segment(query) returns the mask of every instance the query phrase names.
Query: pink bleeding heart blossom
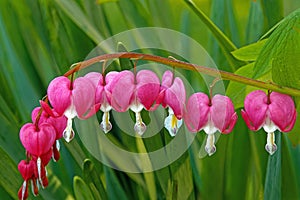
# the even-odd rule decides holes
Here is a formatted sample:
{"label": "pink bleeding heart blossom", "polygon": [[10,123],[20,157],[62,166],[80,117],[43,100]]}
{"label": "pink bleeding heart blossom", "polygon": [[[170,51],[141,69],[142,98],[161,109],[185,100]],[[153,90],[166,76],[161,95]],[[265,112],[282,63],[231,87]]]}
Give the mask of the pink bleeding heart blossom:
{"label": "pink bleeding heart blossom", "polygon": [[36,124],[28,123],[23,126],[20,131],[20,138],[21,142],[25,148],[28,153],[33,159],[37,169],[36,172],[37,172],[35,177],[37,177],[42,187],[46,187],[48,184],[48,180],[46,176],[46,171],[45,167],[48,163],[53,155],[53,151],[52,147],[55,142],[56,135],[56,131],[54,127],[49,123],[43,122],[37,126]]}
{"label": "pink bleeding heart blossom", "polygon": [[166,117],[164,124],[166,129],[167,129],[171,136],[175,136],[182,124],[182,118],[184,113],[184,109],[186,98],[186,93],[184,85],[182,80],[178,77],[174,78],[174,74],[170,71],[166,71],[163,75],[162,80],[162,82],[159,95],[157,99],[157,103],[162,105],[164,108],[168,107],[168,113],[169,113],[168,117]]}
{"label": "pink bleeding heart blossom", "polygon": [[245,99],[244,104],[244,110],[242,110],[242,116],[248,127],[251,131],[256,131],[262,128],[267,132],[267,143],[265,148],[269,153],[271,155],[276,151],[277,147],[275,143],[275,138],[274,131],[278,130],[282,132],[287,132],[291,131],[294,126],[296,119],[297,114],[295,106],[293,100],[290,96],[276,92],[272,92],[268,94],[260,90],[256,90],[248,94]]}
{"label": "pink bleeding heart blossom", "polygon": [[185,119],[187,127],[191,132],[197,132],[203,130],[208,136],[206,143],[205,149],[209,156],[216,152],[215,142],[215,138],[214,134],[218,131],[224,134],[230,133],[232,130],[237,120],[237,115],[235,111],[231,100],[226,96],[221,95],[217,94],[211,99],[204,93],[199,92],[190,96],[186,108]]}
{"label": "pink bleeding heart blossom", "polygon": [[110,116],[109,113],[112,108],[111,105],[111,94],[110,90],[112,83],[113,78],[120,72],[113,71],[111,72],[110,72],[104,76],[100,73],[96,72],[91,72],[85,75],[84,77],[88,78],[93,84],[96,89],[95,96],[95,104],[100,105],[100,110],[103,112],[102,121],[100,124],[101,129],[105,132],[103,133],[108,133],[112,128],[112,126],[109,120]]}
{"label": "pink bleeding heart blossom", "polygon": [[111,104],[114,109],[119,112],[124,112],[130,109],[135,112],[136,118],[136,122],[134,128],[135,132],[141,135],[146,131],[146,127],[142,120],[140,113],[144,107],[147,110],[151,110],[155,109],[154,105],[160,90],[160,82],[158,78],[155,73],[149,70],[142,70],[137,73],[136,76],[130,71],[126,70],[119,73],[113,78],[109,88],[108,89],[111,95]]}
{"label": "pink bleeding heart blossom", "polygon": [[[80,77],[71,82],[67,77],[61,76],[52,80],[49,85],[47,92],[48,98],[53,108],[58,114],[59,116],[64,115],[68,118],[67,122],[67,126],[63,132],[63,136],[68,143],[74,138],[74,132],[72,128],[72,119],[76,116],[81,119],[85,119],[95,114],[97,110],[96,106],[94,99],[95,91],[95,87],[89,79],[85,77]],[[50,110],[45,108],[48,112]]]}
{"label": "pink bleeding heart blossom", "polygon": [[[49,112],[47,112],[40,107],[36,107],[32,112],[31,117],[32,115],[32,120],[35,124],[35,122],[39,114],[41,111],[39,119],[38,124],[40,124],[44,122],[51,124],[55,129],[56,131],[56,143],[55,141],[52,147],[53,149],[53,157],[54,161],[57,161],[60,157],[59,149],[60,149],[59,139],[62,137],[63,133],[64,130],[67,124],[67,119],[65,116],[55,117],[52,116],[47,113]],[[54,110],[50,111],[52,112],[56,115],[58,115]]]}
{"label": "pink bleeding heart blossom", "polygon": [[32,160],[29,161],[21,160],[18,165],[18,169],[23,178],[24,181],[18,192],[18,196],[20,200],[24,200],[28,198],[28,188],[29,182],[31,182],[32,190],[34,195],[36,196],[38,193],[38,188],[36,184],[36,179],[37,179],[35,175],[36,167],[35,162]]}
{"label": "pink bleeding heart blossom", "polygon": [[56,135],[56,131],[54,127],[50,124],[46,123],[41,123],[38,127],[34,124],[30,123],[26,123],[20,130],[20,134],[19,134],[21,142],[26,150],[32,155],[34,155],[38,157],[42,155],[50,150],[55,141]]}

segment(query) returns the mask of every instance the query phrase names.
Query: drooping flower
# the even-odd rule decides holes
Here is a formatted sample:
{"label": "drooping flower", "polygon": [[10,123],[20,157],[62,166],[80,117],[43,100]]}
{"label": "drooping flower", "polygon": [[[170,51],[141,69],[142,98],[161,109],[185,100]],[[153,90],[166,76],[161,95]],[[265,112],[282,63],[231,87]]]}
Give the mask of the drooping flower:
{"label": "drooping flower", "polygon": [[103,133],[108,133],[112,128],[112,126],[109,119],[110,117],[109,113],[112,108],[111,105],[111,92],[109,91],[109,87],[110,89],[113,78],[120,72],[113,71],[111,72],[110,72],[104,76],[100,73],[96,72],[91,72],[85,75],[84,77],[88,78],[93,84],[96,89],[95,96],[95,103],[96,105],[100,105],[100,110],[103,112],[102,121],[100,124],[101,129],[105,132]]}
{"label": "drooping flower", "polygon": [[169,115],[165,118],[164,125],[166,129],[167,129],[171,136],[175,136],[182,124],[182,118],[184,113],[184,109],[186,98],[186,94],[184,85],[182,81],[179,77],[174,77],[173,73],[171,71],[167,71],[163,74],[161,87],[159,95],[157,99],[157,103],[162,105],[165,109],[167,106]]}
{"label": "drooping flower", "polygon": [[244,104],[244,110],[242,110],[242,116],[248,127],[251,131],[256,131],[262,128],[267,132],[267,143],[265,146],[266,151],[271,155],[278,149],[275,143],[275,138],[274,131],[278,130],[282,132],[287,132],[291,131],[294,126],[296,119],[297,114],[293,100],[290,96],[276,92],[272,92],[267,94],[263,91],[257,90],[248,94],[245,99]]}
{"label": "drooping flower", "polygon": [[208,135],[205,147],[206,152],[210,155],[214,154],[216,150],[215,143],[215,134],[218,130],[221,133],[226,134],[231,132],[237,120],[237,115],[235,111],[231,100],[226,96],[221,95],[217,94],[211,99],[204,93],[199,92],[190,96],[186,108],[185,119],[187,127],[191,132],[198,132],[202,129]]}
{"label": "drooping flower", "polygon": [[32,190],[34,195],[36,196],[38,193],[38,188],[36,182],[35,172],[36,168],[35,164],[33,160],[27,161],[24,160],[20,161],[18,165],[18,169],[24,181],[18,192],[18,196],[20,200],[24,200],[28,198],[28,186],[30,182],[31,184]]}
{"label": "drooping flower", "polygon": [[125,70],[119,73],[113,78],[109,88],[108,89],[111,94],[111,104],[114,109],[119,112],[126,112],[129,108],[135,113],[136,117],[136,122],[134,128],[135,132],[141,135],[145,132],[146,128],[145,124],[142,120],[140,113],[144,107],[147,110],[153,110],[153,106],[156,100],[159,93],[160,87],[160,83],[158,78],[155,73],[149,70],[142,70],[137,73],[136,76],[130,71]]}
{"label": "drooping flower", "polygon": [[[59,149],[60,149],[59,139],[62,137],[64,129],[66,128],[67,123],[67,119],[65,116],[55,117],[54,117],[50,115],[44,110],[40,107],[36,107],[32,112],[31,116],[32,118],[33,123],[36,123],[37,118],[40,114],[40,116],[38,119],[38,124],[44,123],[45,122],[52,125],[55,128],[56,132],[56,136],[55,141],[52,147],[53,149],[53,157],[54,161],[57,161],[60,157]],[[54,113],[54,115],[58,115],[54,110],[50,111]]]}
{"label": "drooping flower", "polygon": [[[96,113],[97,108],[95,106],[94,98],[95,92],[95,88],[88,78],[82,77],[77,78],[72,83],[67,77],[61,76],[52,80],[49,85],[47,92],[48,98],[53,108],[58,114],[59,116],[64,115],[67,117],[67,126],[63,132],[63,136],[68,143],[74,138],[74,132],[72,128],[72,119],[76,117],[76,116],[81,119],[85,119]],[[46,108],[45,104],[41,105],[45,110],[49,112],[50,110]]]}
{"label": "drooping flower", "polygon": [[34,155],[38,157],[42,155],[50,150],[55,141],[56,135],[56,131],[54,127],[51,124],[47,123],[41,123],[40,125],[36,126],[37,125],[30,123],[26,123],[20,130],[20,134],[19,134],[21,142],[25,149],[32,155]]}

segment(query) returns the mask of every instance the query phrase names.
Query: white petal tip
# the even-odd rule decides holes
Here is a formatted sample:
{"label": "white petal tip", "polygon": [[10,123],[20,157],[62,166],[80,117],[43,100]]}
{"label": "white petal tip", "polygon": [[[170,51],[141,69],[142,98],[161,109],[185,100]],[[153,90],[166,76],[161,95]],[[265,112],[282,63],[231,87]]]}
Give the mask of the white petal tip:
{"label": "white petal tip", "polygon": [[66,130],[63,132],[63,136],[66,142],[68,142],[68,143],[74,138],[75,134],[73,130],[72,129],[70,130]]}
{"label": "white petal tip", "polygon": [[143,122],[139,123],[141,122],[137,123],[135,123],[134,128],[135,132],[139,135],[141,135],[139,136],[143,135],[146,130],[146,126]]}
{"label": "white petal tip", "polygon": [[205,151],[209,154],[207,155],[211,156],[216,152],[216,148],[214,144],[213,146],[205,146]]}
{"label": "white petal tip", "polygon": [[100,125],[100,127],[105,134],[107,134],[112,128],[112,124],[110,122],[106,123],[105,122],[101,122]]}
{"label": "white petal tip", "polygon": [[276,152],[277,148],[277,146],[274,142],[274,144],[266,144],[265,147],[266,151],[271,155],[272,155]]}

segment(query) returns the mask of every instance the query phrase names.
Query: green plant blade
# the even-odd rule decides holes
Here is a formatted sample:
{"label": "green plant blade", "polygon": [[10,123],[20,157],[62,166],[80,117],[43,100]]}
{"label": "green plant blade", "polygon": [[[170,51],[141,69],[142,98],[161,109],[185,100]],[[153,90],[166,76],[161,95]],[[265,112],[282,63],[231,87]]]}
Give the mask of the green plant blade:
{"label": "green plant blade", "polygon": [[78,176],[75,176],[73,181],[74,189],[75,198],[78,200],[94,199],[93,198],[93,196],[91,191],[87,185],[84,181],[83,179]]}
{"label": "green plant blade", "polygon": [[244,46],[232,52],[231,52],[234,57],[239,60],[248,62],[249,61],[253,61],[257,60],[257,56],[258,57],[260,52],[267,40],[265,39],[251,44],[246,46]]}
{"label": "green plant blade", "polygon": [[264,199],[267,200],[280,200],[281,198],[281,179],[282,175],[281,154],[281,144],[282,146],[281,137],[281,133],[277,131],[275,132],[276,137],[277,151],[271,156],[269,156],[267,168],[267,172],[266,176],[264,194]]}
{"label": "green plant blade", "polygon": [[17,199],[17,192],[19,189],[22,183],[21,175],[19,173],[16,165],[7,153],[0,147],[0,155],[1,153],[0,162],[0,171],[1,169],[0,178],[0,184],[3,188],[13,199]]}
{"label": "green plant blade", "polygon": [[[274,31],[268,40],[263,47],[257,59],[254,69],[254,73],[253,78],[257,78],[271,71],[272,71],[272,75],[275,82],[279,82],[281,81],[290,86],[296,88],[300,88],[299,75],[299,68],[294,64],[299,64],[299,44],[299,31],[297,27],[299,27],[300,19],[300,9],[298,9],[283,20]],[[279,70],[283,70],[282,72]]]}

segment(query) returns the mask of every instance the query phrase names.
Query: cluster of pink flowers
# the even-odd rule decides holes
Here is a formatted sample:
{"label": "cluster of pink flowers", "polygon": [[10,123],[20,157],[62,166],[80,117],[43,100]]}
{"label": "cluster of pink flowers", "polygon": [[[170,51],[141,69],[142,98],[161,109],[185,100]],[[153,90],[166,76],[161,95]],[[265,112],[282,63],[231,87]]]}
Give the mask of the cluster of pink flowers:
{"label": "cluster of pink flowers", "polygon": [[[214,135],[217,131],[224,134],[230,133],[236,124],[237,116],[232,101],[226,96],[218,94],[212,97],[200,92],[191,95],[187,101],[185,89],[183,82],[179,77],[175,77],[171,71],[166,71],[163,75],[161,82],[155,73],[149,70],[142,70],[136,73],[126,70],[119,72],[114,71],[104,75],[97,72],[91,72],[82,77],[72,80],[63,76],[55,78],[49,85],[47,92],[47,100],[40,101],[41,107],[35,108],[32,112],[32,123],[25,124],[20,131],[20,139],[26,151],[26,159],[19,163],[18,168],[24,180],[18,194],[20,199],[26,199],[28,195],[28,186],[31,182],[33,194],[38,195],[38,184],[45,188],[48,184],[46,166],[52,158],[56,162],[59,158],[59,139],[63,137],[68,143],[74,138],[74,132],[72,128],[72,119],[76,117],[80,119],[87,119],[100,110],[104,113],[100,125],[104,133],[108,133],[112,128],[109,112],[113,109],[118,112],[127,112],[130,108],[135,114],[135,123],[133,130],[141,136],[145,131],[146,127],[140,114],[142,110],[153,111],[160,105],[168,109],[168,115],[163,123],[171,136],[175,136],[184,121],[189,131],[195,133],[203,130],[208,135],[205,147],[206,152],[211,155],[216,151]],[[262,127],[268,134],[266,149],[272,155],[276,150],[274,131],[288,132],[293,128],[296,118],[296,111],[294,103],[291,97],[275,92],[266,93],[259,90],[250,93],[245,100],[245,105],[242,116],[250,130],[257,131]]]}

